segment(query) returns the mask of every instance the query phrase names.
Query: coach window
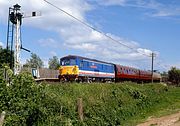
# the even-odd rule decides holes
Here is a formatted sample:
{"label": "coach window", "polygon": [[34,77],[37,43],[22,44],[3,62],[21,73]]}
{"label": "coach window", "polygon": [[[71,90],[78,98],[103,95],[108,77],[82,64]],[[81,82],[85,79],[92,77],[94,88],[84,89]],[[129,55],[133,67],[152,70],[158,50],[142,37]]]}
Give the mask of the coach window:
{"label": "coach window", "polygon": [[122,69],[121,66],[119,71],[122,75]]}
{"label": "coach window", "polygon": [[129,70],[130,72],[131,75],[133,73],[132,70],[132,69]]}

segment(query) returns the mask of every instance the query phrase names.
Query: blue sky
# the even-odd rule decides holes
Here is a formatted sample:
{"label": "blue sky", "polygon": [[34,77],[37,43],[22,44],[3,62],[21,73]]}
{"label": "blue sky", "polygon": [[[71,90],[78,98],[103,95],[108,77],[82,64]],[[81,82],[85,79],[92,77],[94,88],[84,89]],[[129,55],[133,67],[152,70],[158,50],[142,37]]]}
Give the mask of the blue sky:
{"label": "blue sky", "polygon": [[[48,0],[52,3],[78,18],[84,22],[96,28],[115,39],[133,48],[139,52],[149,55],[153,50],[157,55],[155,59],[155,69],[162,71],[167,70],[172,66],[180,67],[180,57],[178,52],[180,49],[180,42],[179,44],[180,36],[180,0],[66,0],[62,1],[56,0]],[[86,27],[65,14],[59,11],[46,3],[42,0],[31,0],[27,1],[17,0],[0,0],[0,45],[6,46],[6,41],[8,8],[18,2],[22,7],[22,12],[27,14],[33,11],[39,11],[43,14],[39,17],[23,19],[22,32],[22,36],[23,46],[29,49],[41,57],[47,67],[48,59],[55,55],[59,57],[72,54],[94,58],[101,60],[135,67],[148,70],[151,69],[151,58],[140,54],[110,40],[101,34]],[[21,51],[22,63],[25,63],[30,56],[28,52]]]}

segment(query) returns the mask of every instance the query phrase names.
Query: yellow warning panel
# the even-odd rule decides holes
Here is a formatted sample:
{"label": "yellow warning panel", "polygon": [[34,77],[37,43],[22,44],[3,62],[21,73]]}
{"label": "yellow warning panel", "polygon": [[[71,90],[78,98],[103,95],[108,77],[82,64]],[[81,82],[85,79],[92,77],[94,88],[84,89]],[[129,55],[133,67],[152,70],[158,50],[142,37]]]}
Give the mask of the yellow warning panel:
{"label": "yellow warning panel", "polygon": [[62,75],[78,75],[79,74],[79,70],[78,66],[61,66],[59,69],[59,74]]}

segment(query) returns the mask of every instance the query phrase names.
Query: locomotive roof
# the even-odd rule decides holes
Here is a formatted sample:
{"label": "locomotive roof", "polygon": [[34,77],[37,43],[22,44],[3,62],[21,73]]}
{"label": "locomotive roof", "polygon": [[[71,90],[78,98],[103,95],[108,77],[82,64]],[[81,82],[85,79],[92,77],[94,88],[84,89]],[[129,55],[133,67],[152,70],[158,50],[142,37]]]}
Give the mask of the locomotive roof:
{"label": "locomotive roof", "polygon": [[84,57],[75,55],[67,55],[69,56],[65,56],[60,59],[69,58],[79,58],[92,61],[97,62],[108,64],[115,65],[112,63],[107,62],[94,59]]}

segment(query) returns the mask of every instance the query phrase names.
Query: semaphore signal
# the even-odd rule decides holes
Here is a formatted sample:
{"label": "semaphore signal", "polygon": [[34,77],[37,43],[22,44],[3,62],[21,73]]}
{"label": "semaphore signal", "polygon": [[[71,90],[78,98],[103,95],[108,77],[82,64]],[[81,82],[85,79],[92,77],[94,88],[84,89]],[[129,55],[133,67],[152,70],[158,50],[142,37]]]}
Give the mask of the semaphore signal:
{"label": "semaphore signal", "polygon": [[[33,12],[27,16],[27,15],[21,12],[21,6],[17,4],[12,7],[9,8],[8,26],[7,41],[7,50],[9,50],[10,48],[11,54],[10,68],[14,70],[14,73],[15,75],[19,74],[19,73],[21,69],[21,61],[20,54],[22,48],[24,50],[30,52],[29,50],[22,47],[21,34],[21,30],[22,20],[23,18],[39,16],[42,14],[35,12]],[[13,53],[13,43],[14,45],[14,68],[13,65],[13,55],[12,57]],[[8,56],[8,53],[7,54]]]}

